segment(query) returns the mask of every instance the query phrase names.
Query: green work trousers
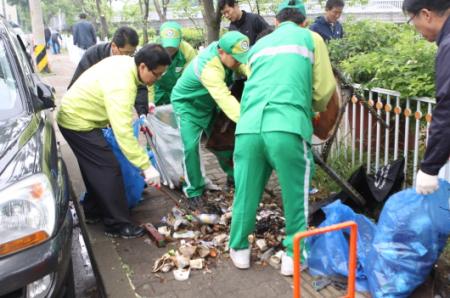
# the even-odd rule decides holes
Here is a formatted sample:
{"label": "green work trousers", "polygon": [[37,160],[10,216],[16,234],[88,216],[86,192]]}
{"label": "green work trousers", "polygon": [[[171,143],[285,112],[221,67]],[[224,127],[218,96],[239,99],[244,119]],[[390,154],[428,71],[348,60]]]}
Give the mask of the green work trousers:
{"label": "green work trousers", "polygon": [[286,236],[283,242],[288,255],[293,256],[293,239],[296,233],[306,230],[307,223],[308,199],[311,178],[314,172],[314,161],[308,145],[299,135],[286,132],[264,132],[257,134],[240,134],[236,136],[236,144],[234,152],[235,174],[235,196],[233,204],[230,237],[230,247],[237,250],[249,248],[248,237],[254,230],[257,210],[266,184],[273,170],[276,170],[282,193],[282,200],[286,222]]}
{"label": "green work trousers", "polygon": [[217,157],[219,164],[222,169],[227,175],[227,177],[232,178],[234,178],[234,174],[233,155],[233,151],[231,150],[223,150],[221,151],[208,149]]}
{"label": "green work trousers", "polygon": [[[205,129],[193,122],[181,116],[177,118],[182,140],[184,156],[183,163],[185,182],[183,186],[183,193],[189,198],[202,195],[205,188],[204,172],[200,154],[200,145],[201,137]],[[221,167],[226,174],[232,177],[233,173],[232,162],[232,151],[211,151],[217,158]]]}

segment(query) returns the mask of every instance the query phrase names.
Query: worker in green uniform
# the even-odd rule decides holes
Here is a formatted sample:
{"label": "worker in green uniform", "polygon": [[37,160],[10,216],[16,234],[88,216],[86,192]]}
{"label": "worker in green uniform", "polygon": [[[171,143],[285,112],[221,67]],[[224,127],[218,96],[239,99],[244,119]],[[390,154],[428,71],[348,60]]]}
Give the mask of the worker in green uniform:
{"label": "worker in green uniform", "polygon": [[162,24],[160,28],[160,43],[166,50],[170,54],[172,61],[166,72],[153,86],[149,87],[149,101],[154,103],[156,106],[168,104],[170,103],[170,97],[173,88],[183,72],[192,59],[194,59],[197,53],[195,49],[187,42],[182,39],[182,32],[180,24],[174,21],[170,21]]}
{"label": "worker in green uniform", "polygon": [[219,41],[212,43],[191,62],[176,84],[172,92],[171,100],[178,123],[184,148],[184,159],[185,183],[183,190],[188,199],[188,203],[192,209],[200,208],[203,203],[202,197],[205,187],[205,183],[201,167],[199,148],[201,136],[203,132],[207,133],[218,106],[233,122],[238,122],[240,105],[236,98],[232,95],[228,88],[232,81],[233,72],[245,73],[246,54],[249,48],[249,38],[236,31],[226,33]]}
{"label": "worker in green uniform", "polygon": [[282,200],[286,222],[286,236],[283,242],[287,253],[282,258],[281,274],[286,275],[293,275],[293,236],[307,228],[308,194],[311,177],[314,171],[314,163],[310,147],[313,130],[312,123],[313,111],[324,111],[336,86],[326,46],[322,38],[317,34],[301,26],[305,20],[306,13],[302,0],[286,0],[280,4],[276,18],[276,30],[258,41],[248,53],[248,64],[250,75],[246,83],[241,101],[241,114],[236,130],[236,144],[234,154],[236,191],[232,211],[232,219],[230,235],[230,256],[235,266],[242,269],[250,268],[250,252],[248,236],[254,230],[256,213],[264,188],[273,170],[276,171],[281,188]]}

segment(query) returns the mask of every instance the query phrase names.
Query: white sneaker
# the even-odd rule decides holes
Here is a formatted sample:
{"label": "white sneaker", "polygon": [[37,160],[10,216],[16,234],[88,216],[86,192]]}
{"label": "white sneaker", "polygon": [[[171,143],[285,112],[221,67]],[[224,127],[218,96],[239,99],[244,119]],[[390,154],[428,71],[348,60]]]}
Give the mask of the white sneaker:
{"label": "white sneaker", "polygon": [[281,266],[280,273],[285,276],[292,276],[293,274],[294,269],[293,258],[284,253],[282,256],[281,262]]}
{"label": "white sneaker", "polygon": [[[293,258],[289,256],[288,256],[286,252],[283,253],[281,260],[281,266],[280,273],[285,276],[292,276],[293,274],[294,269]],[[301,267],[301,272],[302,272],[308,268],[307,262],[306,260],[304,265],[303,263]]]}
{"label": "white sneaker", "polygon": [[246,249],[236,250],[230,248],[230,257],[235,267],[239,268],[240,269],[246,269],[250,268],[250,260],[251,252],[250,248]]}

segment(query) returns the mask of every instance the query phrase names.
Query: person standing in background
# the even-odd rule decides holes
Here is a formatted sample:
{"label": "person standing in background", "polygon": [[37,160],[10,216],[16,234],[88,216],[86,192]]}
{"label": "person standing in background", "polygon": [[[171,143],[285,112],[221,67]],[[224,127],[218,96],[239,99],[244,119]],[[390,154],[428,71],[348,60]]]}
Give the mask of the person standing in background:
{"label": "person standing in background", "polygon": [[238,2],[234,0],[219,0],[219,8],[223,16],[230,21],[229,31],[238,31],[245,35],[249,38],[251,47],[255,43],[258,35],[259,34],[266,29],[270,27],[261,15],[250,13],[240,9]]}
{"label": "person standing in background", "polygon": [[345,4],[343,0],[327,0],[325,7],[325,15],[317,17],[314,23],[310,27],[311,30],[319,34],[324,40],[324,41],[328,42],[332,39],[341,39],[344,35],[344,31],[342,26],[340,22],[338,21],[342,14]]}
{"label": "person standing in background", "polygon": [[80,19],[73,27],[73,44],[82,50],[83,52],[90,47],[96,44],[97,40],[95,31],[94,27],[91,22],[87,21],[86,18],[87,17],[85,13],[80,13],[79,17]]}
{"label": "person standing in background", "polygon": [[424,195],[433,193],[437,190],[439,185],[438,176],[439,171],[448,161],[450,154],[450,70],[449,66],[450,62],[450,1],[446,0],[405,0],[403,4],[403,11],[408,14],[409,18],[408,23],[412,23],[415,27],[417,31],[421,33],[424,38],[430,42],[436,42],[438,47],[435,63],[436,106],[433,110],[426,150],[418,172],[416,178],[416,192]]}
{"label": "person standing in background", "polygon": [[58,30],[51,32],[51,40],[52,44],[53,54],[60,54],[60,51],[61,47],[60,40],[62,43],[62,38]]}
{"label": "person standing in background", "polygon": [[45,39],[46,49],[49,49],[50,47],[51,31],[49,27],[46,27],[44,30]]}

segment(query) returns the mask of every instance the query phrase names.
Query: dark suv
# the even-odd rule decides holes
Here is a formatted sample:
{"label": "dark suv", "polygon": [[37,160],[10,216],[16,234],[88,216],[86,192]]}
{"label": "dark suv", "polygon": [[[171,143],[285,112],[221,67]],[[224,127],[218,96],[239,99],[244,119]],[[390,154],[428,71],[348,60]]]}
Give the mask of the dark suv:
{"label": "dark suv", "polygon": [[70,190],[68,177],[55,138],[51,110],[54,106],[54,99],[52,89],[41,81],[35,72],[29,57],[22,42],[5,21],[0,19],[0,297],[74,297],[73,271],[71,257],[72,229],[72,216],[69,208]]}

